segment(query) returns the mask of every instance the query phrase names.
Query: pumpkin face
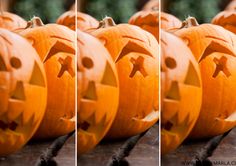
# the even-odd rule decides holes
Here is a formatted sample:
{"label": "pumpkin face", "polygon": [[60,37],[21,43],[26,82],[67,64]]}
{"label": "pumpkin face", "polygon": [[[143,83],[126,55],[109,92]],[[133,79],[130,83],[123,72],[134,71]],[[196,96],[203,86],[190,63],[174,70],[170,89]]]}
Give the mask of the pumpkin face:
{"label": "pumpkin face", "polygon": [[81,30],[82,31],[86,31],[86,32],[97,28],[99,26],[99,22],[96,19],[89,15],[81,12],[77,12],[77,28]]}
{"label": "pumpkin face", "polygon": [[76,20],[75,16],[76,18],[75,13],[76,15],[75,11],[71,11],[73,10],[69,11],[68,11],[64,13],[57,19],[56,23],[59,24],[66,26],[71,29],[74,30],[76,29],[75,24]]}
{"label": "pumpkin face", "polygon": [[42,63],[38,57],[37,53],[25,39],[4,29],[0,29],[0,148],[0,156],[7,155],[18,150],[31,138],[38,127],[42,119],[45,112],[47,94],[46,79],[44,68]]}
{"label": "pumpkin face", "polygon": [[130,18],[129,23],[130,24],[132,24],[138,26],[154,35],[158,41],[159,39],[159,30],[158,32],[159,27],[158,16],[159,18],[158,10],[150,10],[146,11],[140,11],[138,12]]}
{"label": "pumpkin face", "polygon": [[13,14],[14,13],[4,12],[0,12],[0,27],[6,29],[13,31],[18,29],[25,28],[27,24],[27,22],[23,19],[17,15]]}
{"label": "pumpkin face", "polygon": [[[116,65],[120,86],[119,109],[116,118],[107,136],[110,138],[116,138],[133,136],[146,130],[156,123],[159,114],[158,113],[158,41],[149,33],[136,26],[125,24],[120,24],[120,25],[103,28],[97,30],[91,33],[101,40],[110,53]],[[104,21],[111,21],[109,17]]]}
{"label": "pumpkin face", "polygon": [[234,11],[223,11],[218,14],[213,18],[212,23],[218,25],[219,25],[232,32],[236,34],[236,10]]}
{"label": "pumpkin face", "polygon": [[74,43],[75,32],[64,26],[55,24],[48,24],[48,25],[31,28],[25,30],[20,33],[31,42],[33,46],[37,51],[42,61],[43,61],[46,72],[47,79],[48,85],[48,91],[47,106],[46,113],[42,122],[35,136],[37,138],[46,138],[55,137],[69,133],[75,129],[75,41]]}
{"label": "pumpkin face", "polygon": [[218,135],[223,133],[227,131],[236,125],[236,120],[235,116],[236,112],[236,101],[233,100],[236,92],[236,88],[235,84],[236,78],[236,72],[235,68],[236,64],[236,48],[235,50],[236,40],[235,35],[219,26],[210,24],[202,24],[204,25],[195,26],[187,28],[182,29],[176,32],[177,35],[183,39],[191,50],[198,62],[200,67],[202,77],[203,87],[203,99],[201,108],[201,112],[198,120],[191,134],[191,137],[196,138],[208,137]]}
{"label": "pumpkin face", "polygon": [[89,35],[78,30],[77,35],[78,33],[77,41],[78,39],[78,138],[77,145],[78,155],[88,151],[94,147],[105,135],[109,129],[115,117],[117,111],[119,95],[117,72],[115,68],[115,65],[106,49],[99,41],[99,40]]}
{"label": "pumpkin face", "polygon": [[161,12],[161,17],[160,15],[161,21],[161,29],[163,29],[167,31],[169,31],[173,30],[177,28],[180,28],[182,26],[182,22],[179,19],[172,15],[164,12]]}
{"label": "pumpkin face", "polygon": [[197,119],[200,112],[201,103],[202,95],[202,88],[201,83],[200,72],[197,61],[194,58],[189,48],[179,39],[175,36],[167,32],[161,31],[161,46],[162,50],[161,61],[162,59],[161,66],[162,81],[161,92],[162,92],[161,97],[162,106],[161,107],[161,154],[165,154],[177,148],[184,140],[188,135],[192,129]]}

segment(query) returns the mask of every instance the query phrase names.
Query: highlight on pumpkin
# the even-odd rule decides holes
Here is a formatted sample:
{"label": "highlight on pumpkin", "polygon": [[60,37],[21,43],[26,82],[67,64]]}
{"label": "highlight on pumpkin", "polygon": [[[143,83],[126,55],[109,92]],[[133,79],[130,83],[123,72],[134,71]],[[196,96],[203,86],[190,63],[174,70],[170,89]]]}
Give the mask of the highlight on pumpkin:
{"label": "highlight on pumpkin", "polygon": [[[189,154],[182,154],[190,147],[194,147],[191,152],[198,152],[197,148],[199,142],[204,144],[207,139],[210,142],[220,136],[228,132],[232,135],[234,134],[236,125],[236,103],[234,99],[234,95],[236,91],[235,83],[236,79],[235,75],[236,47],[235,11],[233,10],[235,1],[233,0],[227,5],[226,0],[219,3],[215,1],[208,1],[205,3],[212,3],[211,7],[208,12],[201,12],[202,3],[195,6],[191,6],[192,0],[187,3],[183,0],[173,1],[173,2],[162,0],[161,2],[163,11],[160,13],[161,23],[161,32],[160,36],[161,50],[161,71],[162,75],[161,98],[161,151],[163,164],[169,163],[167,161],[172,156],[187,155]],[[182,157],[177,165],[185,161]],[[221,13],[216,5],[221,5]],[[184,3],[186,4],[181,8],[177,8]],[[180,19],[183,20],[181,24]]]}

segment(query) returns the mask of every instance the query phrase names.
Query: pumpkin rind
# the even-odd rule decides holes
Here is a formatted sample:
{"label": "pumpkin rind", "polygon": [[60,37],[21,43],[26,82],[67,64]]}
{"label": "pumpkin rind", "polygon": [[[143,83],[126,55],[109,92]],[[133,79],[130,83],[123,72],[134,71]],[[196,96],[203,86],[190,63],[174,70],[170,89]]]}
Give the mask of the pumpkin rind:
{"label": "pumpkin rind", "polygon": [[202,89],[200,72],[198,64],[190,50],[180,39],[173,35],[165,31],[161,31],[161,45],[162,51],[161,60],[162,58],[161,67],[162,78],[161,91],[161,154],[163,155],[177,148],[187,137],[194,126],[200,112],[202,96]]}
{"label": "pumpkin rind", "polygon": [[45,72],[43,65],[34,48],[23,38],[0,27],[0,156],[7,155],[20,149],[33,135],[37,129],[45,113],[47,94],[47,86]]}
{"label": "pumpkin rind", "polygon": [[120,86],[120,92],[118,112],[115,120],[113,123],[111,128],[106,137],[109,138],[117,138],[133,136],[146,130],[156,123],[159,115],[158,106],[158,62],[158,41],[149,33],[136,26],[127,24],[120,24],[116,26],[101,28],[91,33],[95,36],[103,43],[110,53],[111,56],[116,64]]}
{"label": "pumpkin rind", "polygon": [[82,32],[79,30],[77,31],[78,49],[78,128],[78,134],[77,149],[79,155],[88,151],[95,147],[105,135],[109,130],[117,112],[119,95],[119,85],[116,68],[114,63],[105,47],[94,37]]}
{"label": "pumpkin rind", "polygon": [[14,31],[18,29],[25,28],[27,24],[27,23],[24,19],[17,15],[12,13],[6,12],[0,12],[0,27],[6,29],[11,30],[9,31]]}

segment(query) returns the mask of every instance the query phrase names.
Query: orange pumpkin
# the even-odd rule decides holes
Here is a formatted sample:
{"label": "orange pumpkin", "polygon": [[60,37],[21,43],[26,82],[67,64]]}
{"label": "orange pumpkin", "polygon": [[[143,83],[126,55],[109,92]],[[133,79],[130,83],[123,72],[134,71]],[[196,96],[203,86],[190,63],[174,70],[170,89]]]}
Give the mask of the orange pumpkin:
{"label": "orange pumpkin", "polygon": [[78,137],[77,146],[78,154],[81,154],[90,150],[98,144],[108,131],[115,117],[117,111],[118,105],[119,93],[117,72],[114,63],[105,47],[94,37],[82,32],[79,30],[77,30],[78,50]]}
{"label": "orange pumpkin", "polygon": [[77,12],[77,28],[83,31],[90,31],[95,29],[99,26],[99,22],[96,19],[89,15],[81,12]]}
{"label": "orange pumpkin", "polygon": [[156,123],[159,114],[158,109],[158,42],[151,34],[134,25],[124,24],[114,25],[112,18],[106,17],[101,23],[101,28],[91,33],[101,40],[110,53],[111,56],[116,64],[120,86],[120,92],[118,113],[112,126],[107,136],[110,138],[117,138],[133,136],[146,130]]}
{"label": "orange pumpkin", "polygon": [[13,31],[18,29],[25,28],[27,24],[27,23],[24,19],[17,15],[12,13],[6,12],[0,12],[0,27],[3,28]]}
{"label": "orange pumpkin", "polygon": [[234,11],[223,11],[219,13],[212,19],[212,23],[218,25],[219,25],[232,32],[236,34],[236,10]]}
{"label": "orange pumpkin", "polygon": [[33,46],[37,51],[42,61],[43,61],[46,72],[48,87],[48,93],[46,113],[42,122],[35,136],[37,138],[46,138],[55,137],[69,133],[75,129],[75,40],[75,32],[64,26],[55,24],[51,24],[43,25],[39,18],[32,18],[32,28],[28,28],[21,32],[21,36],[22,35],[31,42]]}
{"label": "orange pumpkin", "polygon": [[161,17],[160,15],[161,23],[161,29],[165,29],[163,30],[169,31],[177,29],[181,27],[182,26],[182,22],[179,19],[172,15],[164,12],[161,12]]}
{"label": "orange pumpkin", "polygon": [[159,39],[159,22],[158,20],[159,14],[158,10],[153,9],[153,10],[144,11],[140,11],[138,12],[130,18],[129,23],[130,24],[138,26],[154,35],[158,41]]}
{"label": "orange pumpkin", "polygon": [[226,6],[225,10],[229,10],[234,11],[236,10],[236,0],[231,0],[231,2]]}
{"label": "orange pumpkin", "polygon": [[233,100],[235,96],[236,90],[236,68],[235,70],[236,62],[236,51],[235,47],[236,43],[236,38],[234,34],[217,25],[207,24],[198,25],[195,19],[190,17],[185,23],[187,27],[176,31],[176,35],[183,39],[191,50],[198,62],[200,67],[202,77],[203,87],[203,98],[200,115],[198,120],[191,134],[191,137],[196,138],[209,137],[221,134],[227,131],[236,126],[236,100]]}
{"label": "orange pumpkin", "polygon": [[45,71],[36,51],[24,38],[1,28],[0,29],[0,156],[4,156],[19,150],[33,135],[37,129],[42,119],[45,112],[47,93],[47,88]]}
{"label": "orange pumpkin", "polygon": [[57,19],[56,23],[59,24],[66,26],[71,29],[74,30],[76,29],[75,25],[76,19],[75,11],[69,10],[71,11],[68,11],[64,13]]}
{"label": "orange pumpkin", "polygon": [[159,0],[151,0],[147,1],[147,2],[144,6],[142,10],[146,11],[149,10],[157,9],[158,11],[159,7]]}
{"label": "orange pumpkin", "polygon": [[202,87],[201,83],[200,70],[198,64],[193,55],[191,51],[185,44],[183,41],[175,36],[165,31],[161,31],[161,46],[162,50],[161,59],[161,74],[162,81],[161,92],[161,103],[162,101],[161,110],[161,153],[162,155],[174,150],[182,143],[189,134],[195,124],[200,112],[202,96]]}

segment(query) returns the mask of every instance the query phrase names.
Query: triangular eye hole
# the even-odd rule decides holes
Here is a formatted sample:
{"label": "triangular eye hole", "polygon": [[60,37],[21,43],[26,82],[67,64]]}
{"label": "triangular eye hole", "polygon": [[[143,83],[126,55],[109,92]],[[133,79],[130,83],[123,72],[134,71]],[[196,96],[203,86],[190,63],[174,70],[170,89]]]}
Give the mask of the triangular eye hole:
{"label": "triangular eye hole", "polygon": [[200,87],[200,82],[199,77],[196,70],[193,65],[191,61],[189,63],[188,70],[184,83],[188,85],[190,85]]}
{"label": "triangular eye hole", "polygon": [[117,87],[117,83],[115,75],[112,69],[112,68],[108,62],[107,61],[106,65],[102,81],[100,82],[105,85],[109,85],[112,86]]}
{"label": "triangular eye hole", "polygon": [[142,47],[136,43],[132,41],[129,41],[123,48],[120,53],[118,57],[115,62],[117,62],[121,59],[128,54],[132,52],[135,52],[145,54],[151,57],[153,57],[150,51],[143,47]]}
{"label": "triangular eye hole", "polygon": [[49,59],[56,54],[60,52],[64,52],[72,54],[75,54],[75,49],[72,47],[60,41],[56,41],[55,43],[48,52],[45,57],[43,61],[44,63]]}
{"label": "triangular eye hole", "polygon": [[7,71],[6,65],[2,56],[0,54],[0,71]]}
{"label": "triangular eye hole", "polygon": [[212,41],[204,51],[202,55],[199,60],[199,63],[205,58],[211,54],[215,52],[225,53],[226,54],[231,55],[236,57],[236,54],[228,48],[217,42],[213,41]]}
{"label": "triangular eye hole", "polygon": [[171,84],[171,86],[168,92],[167,93],[166,98],[168,99],[175,100],[179,101],[181,98],[179,90],[179,86],[177,81],[173,81]]}
{"label": "triangular eye hole", "polygon": [[25,101],[26,99],[25,95],[24,86],[22,81],[18,81],[16,84],[16,86],[14,90],[11,95],[12,100],[13,99]]}
{"label": "triangular eye hole", "polygon": [[85,99],[92,100],[96,101],[97,99],[96,86],[94,81],[90,81],[88,85],[87,89],[84,93],[83,98]]}
{"label": "triangular eye hole", "polygon": [[33,71],[29,82],[31,85],[35,85],[43,87],[45,87],[45,81],[41,70],[36,62],[35,61]]}

